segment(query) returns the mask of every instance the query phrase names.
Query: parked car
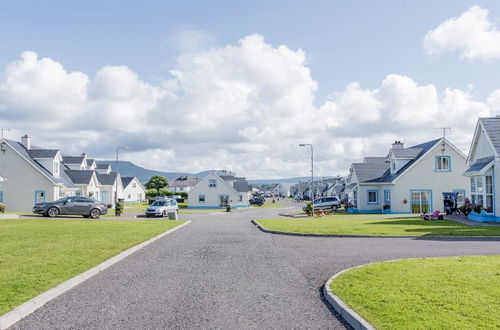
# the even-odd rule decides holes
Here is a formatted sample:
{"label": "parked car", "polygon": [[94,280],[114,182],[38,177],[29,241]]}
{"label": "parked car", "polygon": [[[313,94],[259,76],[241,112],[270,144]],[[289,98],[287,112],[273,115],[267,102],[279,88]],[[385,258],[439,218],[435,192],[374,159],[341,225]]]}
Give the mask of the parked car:
{"label": "parked car", "polygon": [[[335,211],[340,207],[341,202],[337,197],[333,197],[332,196],[328,197],[324,197],[320,198],[314,200],[313,207],[316,209],[329,209]],[[306,211],[306,207],[304,207],[303,210]]]}
{"label": "parked car", "polygon": [[168,213],[173,212],[178,213],[178,205],[176,200],[172,198],[162,198],[155,201],[146,209],[145,214],[146,217],[163,217],[168,216]]}
{"label": "parked car", "polygon": [[250,199],[249,202],[251,205],[255,205],[262,206],[265,202],[265,198],[260,196],[258,196]]}
{"label": "parked car", "polygon": [[53,202],[48,202],[38,203],[34,205],[33,212],[45,216],[52,217],[56,217],[60,215],[81,215],[87,218],[97,219],[102,215],[107,214],[108,205],[92,198],[71,196],[73,197],[65,197]]}

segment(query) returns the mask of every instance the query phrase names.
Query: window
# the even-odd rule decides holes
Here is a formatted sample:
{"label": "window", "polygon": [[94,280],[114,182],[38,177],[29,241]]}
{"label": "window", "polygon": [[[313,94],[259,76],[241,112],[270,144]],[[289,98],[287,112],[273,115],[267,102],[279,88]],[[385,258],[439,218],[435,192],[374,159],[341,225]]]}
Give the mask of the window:
{"label": "window", "polygon": [[133,183],[132,186],[134,188],[136,188],[136,183]]}
{"label": "window", "polygon": [[54,161],[53,164],[53,176],[58,177],[59,177],[59,171],[60,163],[58,161]]}
{"label": "window", "polygon": [[493,185],[492,176],[485,176],[485,204],[484,206],[487,213],[493,213]]}
{"label": "window", "polygon": [[0,203],[3,203],[3,191],[0,191]]}
{"label": "window", "polygon": [[463,205],[465,201],[465,190],[461,189],[455,189],[452,191],[457,193],[457,202],[459,206]]}
{"label": "window", "polygon": [[199,203],[205,203],[205,195],[199,195],[199,198],[198,199]]}
{"label": "window", "polygon": [[391,167],[393,172],[397,171],[396,170],[396,165],[394,160],[392,160],[391,163]]}
{"label": "window", "polygon": [[217,185],[217,181],[214,179],[209,179],[208,186],[209,184],[209,188],[215,188]]}
{"label": "window", "polygon": [[243,200],[243,195],[239,194],[239,201],[242,202]]}
{"label": "window", "polygon": [[431,192],[430,190],[427,190],[423,191],[411,191],[411,212],[414,213],[421,214],[430,212],[432,206],[431,199]]}
{"label": "window", "polygon": [[390,208],[391,203],[390,194],[390,190],[384,190],[384,206],[386,206],[386,205]]}
{"label": "window", "polygon": [[378,191],[374,190],[369,190],[368,193],[368,204],[378,204]]}
{"label": "window", "polygon": [[131,194],[128,194],[128,199],[131,199]]}
{"label": "window", "polygon": [[437,156],[436,159],[436,171],[450,171],[451,167],[450,166],[450,156]]}

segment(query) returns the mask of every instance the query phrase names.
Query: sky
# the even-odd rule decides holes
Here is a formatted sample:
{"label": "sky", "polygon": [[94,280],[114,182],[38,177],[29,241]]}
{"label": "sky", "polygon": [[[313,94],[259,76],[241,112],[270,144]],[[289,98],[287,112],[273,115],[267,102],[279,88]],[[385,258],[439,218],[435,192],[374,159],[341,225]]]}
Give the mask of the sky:
{"label": "sky", "polygon": [[500,114],[500,1],[443,1],[258,1],[246,2],[224,1],[98,1],[4,1],[0,3],[0,127],[12,129],[4,135],[17,141],[21,135],[28,134],[35,145],[61,149],[64,154],[86,153],[100,159],[113,158],[117,147],[126,146],[131,149],[122,152],[121,158],[152,169],[193,172],[209,169],[229,169],[252,180],[309,175],[309,150],[297,147],[299,143],[313,143],[315,152],[315,174],[322,176],[346,174],[350,164],[368,156],[385,155],[393,140],[401,140],[408,146],[441,137],[438,127],[449,126],[453,128],[446,136],[466,154],[477,118]]}

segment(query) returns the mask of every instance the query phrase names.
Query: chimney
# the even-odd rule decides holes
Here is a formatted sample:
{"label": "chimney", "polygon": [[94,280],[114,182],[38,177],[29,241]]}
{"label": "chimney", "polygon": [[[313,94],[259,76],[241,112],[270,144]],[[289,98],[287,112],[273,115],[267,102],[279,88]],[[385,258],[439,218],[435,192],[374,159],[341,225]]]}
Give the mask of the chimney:
{"label": "chimney", "polygon": [[400,141],[395,141],[392,145],[392,149],[402,149],[404,148],[404,144]]}
{"label": "chimney", "polygon": [[31,148],[31,144],[30,139],[27,134],[21,137],[21,139],[22,144],[25,148],[25,149],[29,150]]}
{"label": "chimney", "polygon": [[86,157],[86,153],[84,152],[80,155],[85,158]]}

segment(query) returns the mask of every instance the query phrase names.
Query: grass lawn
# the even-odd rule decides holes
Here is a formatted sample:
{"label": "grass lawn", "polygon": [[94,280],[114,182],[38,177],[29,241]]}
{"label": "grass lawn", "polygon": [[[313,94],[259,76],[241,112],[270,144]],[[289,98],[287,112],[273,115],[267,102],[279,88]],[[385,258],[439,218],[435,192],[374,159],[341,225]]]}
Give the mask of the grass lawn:
{"label": "grass lawn", "polygon": [[331,286],[333,292],[370,323],[378,329],[500,329],[500,256],[472,256],[466,257],[411,259],[401,261],[377,263],[348,271],[335,279]]}
{"label": "grass lawn", "polygon": [[332,215],[319,218],[293,219],[261,219],[257,222],[269,230],[303,233],[330,234],[369,235],[394,236],[500,236],[500,227],[484,226],[468,226],[452,221],[447,220],[431,221],[425,221],[417,217],[389,217],[386,215]]}
{"label": "grass lawn", "polygon": [[282,202],[276,201],[274,202],[276,203],[272,203],[272,200],[266,200],[266,201],[262,206],[258,206],[254,205],[250,207],[259,208],[282,208],[286,206],[281,203]]}
{"label": "grass lawn", "polygon": [[81,220],[0,220],[0,316],[11,309],[66,280],[75,276],[106,260],[124,250],[181,224],[183,221],[148,220],[136,221],[103,221]]}

